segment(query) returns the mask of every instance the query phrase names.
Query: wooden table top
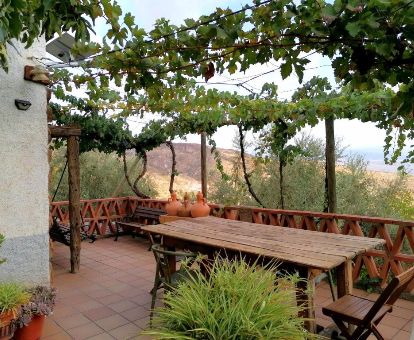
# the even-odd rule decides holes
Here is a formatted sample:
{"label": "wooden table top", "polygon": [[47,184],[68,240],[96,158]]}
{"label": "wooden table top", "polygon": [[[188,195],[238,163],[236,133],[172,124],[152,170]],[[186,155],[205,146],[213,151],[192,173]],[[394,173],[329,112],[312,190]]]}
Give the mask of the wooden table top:
{"label": "wooden table top", "polygon": [[213,217],[207,217],[182,219],[161,224],[142,227],[144,231],[217,248],[222,248],[262,256],[296,264],[301,266],[326,270],[332,269],[344,262],[375,247],[385,243],[385,241],[381,239],[326,233],[276,226],[251,223]]}

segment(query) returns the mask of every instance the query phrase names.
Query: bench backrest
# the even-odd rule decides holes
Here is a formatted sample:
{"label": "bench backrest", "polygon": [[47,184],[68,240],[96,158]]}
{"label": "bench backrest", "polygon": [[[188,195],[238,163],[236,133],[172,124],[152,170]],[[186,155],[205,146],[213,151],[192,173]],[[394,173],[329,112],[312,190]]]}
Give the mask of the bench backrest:
{"label": "bench backrest", "polygon": [[143,224],[152,224],[159,223],[159,217],[162,215],[166,215],[165,211],[160,209],[150,208],[145,207],[137,206],[133,213],[130,217],[129,219],[132,221],[141,222],[146,222]]}

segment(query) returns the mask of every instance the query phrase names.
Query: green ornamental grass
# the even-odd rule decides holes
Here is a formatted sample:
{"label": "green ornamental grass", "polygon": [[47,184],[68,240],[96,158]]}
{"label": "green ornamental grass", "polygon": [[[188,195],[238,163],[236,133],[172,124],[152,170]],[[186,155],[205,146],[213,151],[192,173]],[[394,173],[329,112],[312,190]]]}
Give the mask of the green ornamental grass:
{"label": "green ornamental grass", "polygon": [[295,287],[298,277],[294,275],[281,277],[276,280],[276,270],[274,266],[266,268],[255,266],[250,266],[242,259],[231,261],[227,259],[218,258],[213,262],[208,275],[204,276],[199,269],[195,269],[195,274],[188,280],[182,283],[173,291],[165,293],[165,306],[157,308],[152,328],[143,332],[158,339],[192,339],[237,340],[269,339],[292,340],[313,338],[304,328],[303,320],[297,316],[300,309],[296,304]]}
{"label": "green ornamental grass", "polygon": [[11,311],[16,313],[20,306],[28,302],[30,298],[30,294],[20,285],[16,283],[0,283],[0,313]]}

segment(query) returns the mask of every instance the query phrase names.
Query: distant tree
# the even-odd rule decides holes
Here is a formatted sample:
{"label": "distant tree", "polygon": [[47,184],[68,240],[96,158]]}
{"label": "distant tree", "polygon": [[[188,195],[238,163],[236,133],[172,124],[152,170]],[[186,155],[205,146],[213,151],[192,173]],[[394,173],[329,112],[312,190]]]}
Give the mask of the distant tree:
{"label": "distant tree", "polygon": [[[362,156],[352,155],[346,157],[342,156],[343,163],[337,173],[338,213],[353,214],[404,219],[414,219],[414,214],[413,194],[407,186],[407,175],[401,173],[390,179],[386,179],[367,170],[367,163]],[[322,211],[324,206],[324,165],[319,159],[323,153],[324,147],[323,140],[312,137],[307,138],[298,136],[302,150],[309,150],[308,143],[315,152],[309,157],[305,155],[298,156],[293,164],[288,164],[284,172],[285,189],[284,193],[285,209],[312,211]],[[232,171],[227,182],[217,175],[211,176],[210,195],[210,200],[217,203],[258,206],[257,202],[249,195],[241,171]],[[279,208],[279,201],[274,198],[278,195],[280,182],[279,173],[273,170],[278,166],[278,160],[269,158],[266,162],[252,160],[251,181],[257,193],[267,208]],[[237,156],[233,161],[233,169],[237,169],[240,160]],[[343,150],[343,146],[336,149]]]}
{"label": "distant tree", "polygon": [[291,139],[297,132],[297,127],[293,124],[281,119],[278,119],[277,121],[271,124],[268,129],[264,129],[260,135],[260,140],[257,149],[259,155],[272,159],[276,159],[278,162],[279,184],[279,207],[283,210],[285,207],[285,196],[284,169],[288,164],[292,164],[295,158],[304,152],[296,145],[288,144]]}
{"label": "distant tree", "polygon": [[[105,154],[97,152],[87,152],[80,155],[81,185],[81,198],[85,199],[102,198],[118,196],[130,196],[135,194],[128,185],[124,176],[123,165],[122,159],[113,154]],[[51,181],[50,194],[53,195],[65,164],[65,156],[63,148],[54,152],[51,164]],[[140,182],[139,189],[144,193],[150,196],[156,196],[157,192],[155,189],[155,185],[149,177],[144,177]],[[68,194],[67,173],[65,175],[56,196],[55,201],[67,200]],[[131,172],[139,171],[142,166],[135,157],[127,157],[127,162]]]}

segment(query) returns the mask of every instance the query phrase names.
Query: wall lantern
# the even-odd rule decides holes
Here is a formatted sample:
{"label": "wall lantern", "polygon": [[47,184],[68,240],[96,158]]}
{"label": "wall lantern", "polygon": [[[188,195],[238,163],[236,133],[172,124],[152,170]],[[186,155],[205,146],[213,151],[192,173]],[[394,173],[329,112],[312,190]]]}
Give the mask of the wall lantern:
{"label": "wall lantern", "polygon": [[21,110],[25,111],[29,109],[31,105],[31,102],[29,101],[19,99],[15,99],[15,106],[20,110]]}

